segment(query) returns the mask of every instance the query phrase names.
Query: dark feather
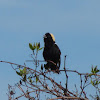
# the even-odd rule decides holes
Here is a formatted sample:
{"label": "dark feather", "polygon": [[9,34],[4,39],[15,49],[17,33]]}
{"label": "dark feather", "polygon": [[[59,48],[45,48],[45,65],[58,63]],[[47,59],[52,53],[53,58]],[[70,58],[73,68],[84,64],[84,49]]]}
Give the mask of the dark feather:
{"label": "dark feather", "polygon": [[60,61],[61,63],[60,58],[61,53],[59,47],[58,47],[56,43],[55,45],[55,40],[54,42],[50,34],[51,33],[46,33],[46,38],[44,38],[45,48],[44,46],[43,56],[45,60],[46,62],[47,60],[47,65],[45,65],[49,68],[51,68],[51,70],[56,70],[60,68]]}

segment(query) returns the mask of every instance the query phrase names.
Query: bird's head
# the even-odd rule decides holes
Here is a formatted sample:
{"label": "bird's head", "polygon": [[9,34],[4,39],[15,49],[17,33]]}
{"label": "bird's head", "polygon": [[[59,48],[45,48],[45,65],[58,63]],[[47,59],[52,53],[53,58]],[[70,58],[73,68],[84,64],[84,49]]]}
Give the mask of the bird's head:
{"label": "bird's head", "polygon": [[55,39],[53,34],[51,33],[46,33],[44,36],[44,40],[45,46],[48,46],[46,47],[51,46],[55,43]]}

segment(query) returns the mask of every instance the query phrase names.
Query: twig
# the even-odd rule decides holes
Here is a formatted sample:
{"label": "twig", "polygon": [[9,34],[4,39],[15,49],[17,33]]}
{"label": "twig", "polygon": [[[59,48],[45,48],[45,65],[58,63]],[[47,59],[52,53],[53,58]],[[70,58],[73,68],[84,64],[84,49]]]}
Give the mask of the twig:
{"label": "twig", "polygon": [[66,67],[66,55],[64,58],[64,67],[66,78],[66,91],[63,91],[66,93],[68,89],[68,77],[66,69],[65,65]]}
{"label": "twig", "polygon": [[55,98],[49,99],[50,100],[63,99],[72,99],[75,100],[73,99],[77,100],[75,99],[80,100],[90,100],[86,98],[84,98],[72,97],[59,97]]}

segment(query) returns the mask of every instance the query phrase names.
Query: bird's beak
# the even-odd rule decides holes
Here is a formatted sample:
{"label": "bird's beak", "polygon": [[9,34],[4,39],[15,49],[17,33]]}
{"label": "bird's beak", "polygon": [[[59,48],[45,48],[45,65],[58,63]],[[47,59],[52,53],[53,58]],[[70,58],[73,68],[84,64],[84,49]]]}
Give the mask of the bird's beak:
{"label": "bird's beak", "polygon": [[46,34],[45,36],[44,34],[43,38],[47,38]]}

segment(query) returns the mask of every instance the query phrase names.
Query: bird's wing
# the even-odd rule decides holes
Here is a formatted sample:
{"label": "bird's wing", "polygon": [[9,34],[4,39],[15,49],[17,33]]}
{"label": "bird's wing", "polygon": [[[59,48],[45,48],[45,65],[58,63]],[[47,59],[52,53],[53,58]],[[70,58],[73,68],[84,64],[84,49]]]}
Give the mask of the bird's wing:
{"label": "bird's wing", "polygon": [[58,67],[60,67],[61,59],[60,58],[61,52],[57,44],[55,44],[55,49],[56,47],[55,52],[55,54],[58,61],[57,63]]}

